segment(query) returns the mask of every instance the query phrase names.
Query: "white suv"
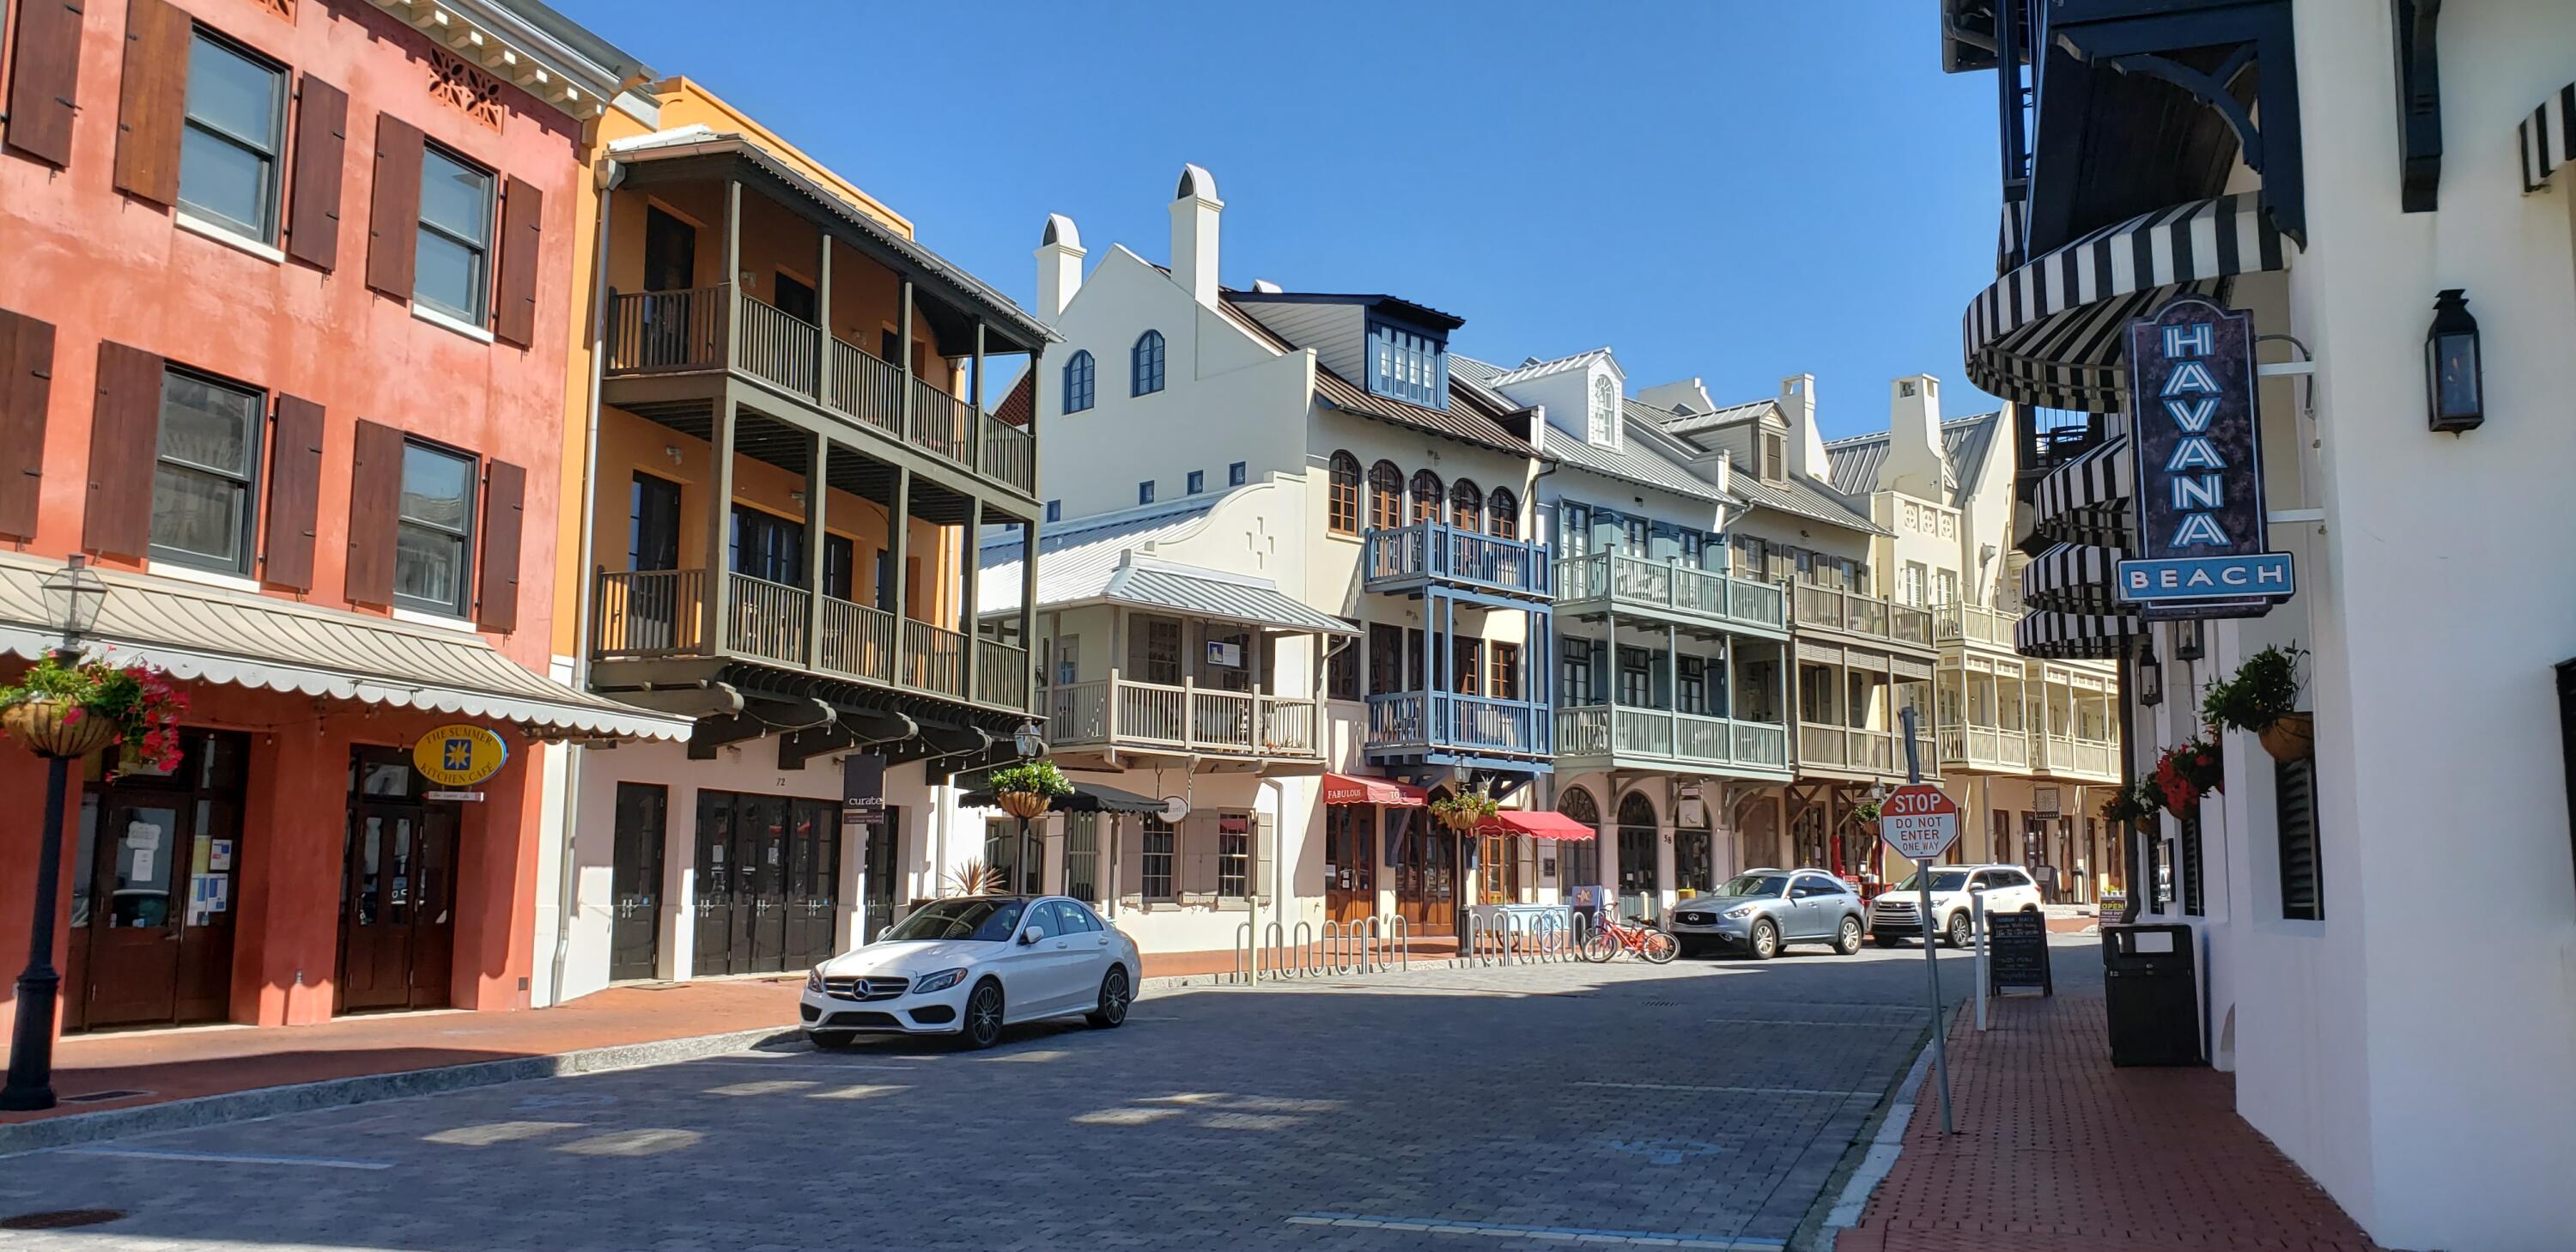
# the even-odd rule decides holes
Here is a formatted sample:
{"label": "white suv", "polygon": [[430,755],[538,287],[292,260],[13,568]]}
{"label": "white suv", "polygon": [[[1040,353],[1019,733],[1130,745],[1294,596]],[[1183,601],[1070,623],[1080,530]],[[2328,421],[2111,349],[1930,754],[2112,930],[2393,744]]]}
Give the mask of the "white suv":
{"label": "white suv", "polygon": [[[1952,947],[1965,947],[1971,942],[1972,924],[1970,909],[1971,894],[1982,895],[1986,912],[2040,912],[2041,896],[2037,885],[2022,867],[2005,864],[1937,865],[1930,868],[1933,918],[1931,931]],[[1923,937],[1925,930],[1920,914],[1921,886],[1913,875],[1875,898],[1870,917],[1871,937],[1879,947],[1896,947],[1902,940]]]}

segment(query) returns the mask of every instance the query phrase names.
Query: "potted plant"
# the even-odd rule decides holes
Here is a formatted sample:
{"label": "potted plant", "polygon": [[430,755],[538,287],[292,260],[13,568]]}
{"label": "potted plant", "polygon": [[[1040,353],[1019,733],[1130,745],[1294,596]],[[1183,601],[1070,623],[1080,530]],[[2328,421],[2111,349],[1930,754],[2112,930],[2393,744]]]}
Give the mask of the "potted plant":
{"label": "potted plant", "polygon": [[2153,772],[2152,780],[2163,799],[2165,809],[2178,817],[2190,816],[2206,793],[2223,792],[2223,760],[2217,744],[2207,739],[2196,736],[2166,748]]}
{"label": "potted plant", "polygon": [[1862,824],[1874,828],[1881,815],[1881,803],[1876,800],[1866,800],[1854,806],[1851,812],[1851,817]]}
{"label": "potted plant", "polygon": [[2234,674],[2209,686],[2200,711],[2209,725],[2255,733],[2267,752],[2280,761],[2304,759],[2313,753],[2313,715],[2294,708],[2301,689],[2296,668],[2304,652],[2295,645],[2265,648],[2247,657]]}
{"label": "potted plant", "polygon": [[988,776],[988,785],[995,794],[997,803],[1004,811],[1025,822],[1046,814],[1055,799],[1072,794],[1072,785],[1053,762],[1039,759],[1022,761],[994,771]]}
{"label": "potted plant", "polygon": [[112,745],[122,745],[142,761],[164,771],[177,768],[180,755],[179,719],[187,707],[186,699],[157,668],[147,665],[119,665],[102,659],[49,655],[35,662],[15,684],[0,688],[0,729],[22,741],[41,756],[73,760]]}
{"label": "potted plant", "polygon": [[1452,792],[1430,802],[1428,808],[1433,818],[1454,832],[1464,834],[1473,832],[1492,819],[1499,810],[1499,803],[1482,787],[1473,790]]}
{"label": "potted plant", "polygon": [[2162,798],[2152,778],[2142,778],[2132,784],[2116,789],[2102,807],[2101,815],[2105,821],[2115,826],[2137,825],[2153,819],[2162,809]]}

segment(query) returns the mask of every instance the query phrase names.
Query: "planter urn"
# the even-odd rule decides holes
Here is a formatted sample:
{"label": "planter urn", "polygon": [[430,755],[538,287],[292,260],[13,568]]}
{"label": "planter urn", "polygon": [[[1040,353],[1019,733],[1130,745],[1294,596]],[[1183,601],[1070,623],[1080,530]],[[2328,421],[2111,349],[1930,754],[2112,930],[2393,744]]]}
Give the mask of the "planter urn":
{"label": "planter urn", "polygon": [[112,719],[87,712],[75,719],[68,717],[78,706],[56,699],[37,697],[0,711],[0,727],[43,757],[76,760],[122,739],[122,730]]}
{"label": "planter urn", "polygon": [[2259,733],[2258,738],[2264,749],[2278,761],[2304,760],[2312,756],[2314,748],[2314,729],[2313,714],[2308,712],[2293,712],[2282,716]]}
{"label": "planter urn", "polygon": [[1034,820],[1049,811],[1051,798],[1043,793],[1024,791],[1010,791],[996,794],[996,802],[1005,812],[1023,821]]}

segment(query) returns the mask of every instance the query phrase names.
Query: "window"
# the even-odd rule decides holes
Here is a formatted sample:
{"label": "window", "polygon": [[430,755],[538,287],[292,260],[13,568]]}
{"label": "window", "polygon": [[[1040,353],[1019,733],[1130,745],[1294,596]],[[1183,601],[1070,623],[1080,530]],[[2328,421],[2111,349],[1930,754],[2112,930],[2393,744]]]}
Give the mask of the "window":
{"label": "window", "polygon": [[1588,416],[1589,421],[1588,442],[1600,446],[1610,446],[1617,442],[1617,418],[1618,392],[1616,386],[1605,373],[1594,376]]}
{"label": "window", "polygon": [[1558,548],[1564,558],[1578,559],[1588,555],[1591,549],[1589,512],[1585,506],[1569,502],[1561,505],[1560,528]]}
{"label": "window", "polygon": [[1934,572],[1934,603],[1939,606],[1960,603],[1960,586],[1958,573],[1952,570],[1944,569]]}
{"label": "window", "polygon": [[1406,679],[1407,661],[1404,630],[1401,626],[1373,623],[1368,628],[1369,694],[1373,696],[1399,693],[1409,689]]}
{"label": "window", "polygon": [[1142,816],[1141,883],[1143,897],[1148,900],[1174,900],[1175,844],[1174,829],[1156,813]]}
{"label": "window", "polygon": [[1653,697],[1655,673],[1651,655],[1646,649],[1622,646],[1617,649],[1617,702],[1624,706],[1640,708],[1656,707]]}
{"label": "window", "polygon": [[1508,488],[1498,487],[1488,494],[1486,502],[1486,530],[1494,538],[1517,539],[1518,504],[1515,496]]}
{"label": "window", "polygon": [[1065,814],[1066,834],[1065,871],[1063,895],[1095,904],[1100,902],[1098,814],[1070,812]]}
{"label": "window", "polygon": [[1679,686],[1676,703],[1678,712],[1703,716],[1710,715],[1706,677],[1708,664],[1704,658],[1685,656],[1677,659]]}
{"label": "window", "polygon": [[1560,645],[1560,704],[1571,707],[1589,706],[1599,703],[1593,669],[1595,642],[1567,636]]}
{"label": "window", "polygon": [[1907,562],[1901,570],[1898,590],[1900,603],[1912,607],[1922,607],[1925,603],[1928,578],[1927,567],[1920,562]]}
{"label": "window", "polygon": [[1184,669],[1182,624],[1176,619],[1140,616],[1136,622],[1142,627],[1141,640],[1143,651],[1140,668],[1147,682],[1176,687],[1181,683]]}
{"label": "window", "polygon": [[2282,917],[2291,920],[2322,921],[2321,859],[2316,816],[2314,760],[2275,761],[2276,814]]}
{"label": "window", "polygon": [[1242,813],[1223,813],[1216,816],[1218,840],[1218,873],[1217,894],[1222,897],[1243,897],[1251,894],[1251,815]]}
{"label": "window", "polygon": [[675,482],[638,471],[634,474],[630,494],[630,524],[629,569],[640,571],[670,570],[677,568],[679,531],[680,486]]}
{"label": "window", "polygon": [[1229,464],[1227,474],[1227,482],[1229,486],[1240,486],[1245,484],[1247,480],[1247,462],[1238,461]]}
{"label": "window", "polygon": [[1447,377],[1444,340],[1394,323],[1373,319],[1368,323],[1369,365],[1368,389],[1373,393],[1436,409],[1444,409]]}
{"label": "window", "polygon": [[1078,665],[1080,652],[1078,635],[1062,635],[1052,641],[1054,669],[1054,681],[1059,685],[1069,685],[1078,681]]}
{"label": "window", "polygon": [[730,522],[729,565],[730,571],[770,582],[802,587],[805,582],[805,528],[801,522],[738,503],[732,506]]}
{"label": "window", "polygon": [[1204,492],[1205,474],[1203,470],[1192,470],[1187,473],[1186,480],[1186,493],[1192,495]]}
{"label": "window", "polygon": [[494,176],[431,146],[424,151],[420,221],[416,254],[415,301],[475,327],[486,324],[491,223],[494,212]]}
{"label": "window", "polygon": [[1761,434],[1758,467],[1758,476],[1764,480],[1776,482],[1785,480],[1786,473],[1785,434],[1766,431]]}
{"label": "window", "polygon": [[855,543],[847,536],[826,534],[824,541],[822,578],[824,595],[843,601],[854,601],[852,581],[855,569]]}
{"label": "window", "polygon": [[1063,388],[1062,411],[1067,414],[1085,411],[1093,407],[1095,399],[1095,359],[1088,350],[1074,352],[1063,367]]}
{"label": "window", "polygon": [[1162,391],[1165,384],[1165,340],[1158,330],[1147,330],[1136,342],[1131,353],[1132,395],[1140,396]]}
{"label": "window", "polygon": [[1436,521],[1440,515],[1444,493],[1443,482],[1435,472],[1426,469],[1416,472],[1411,481],[1411,505],[1408,522]]}
{"label": "window", "polygon": [[150,538],[151,556],[230,573],[251,575],[257,496],[256,473],[264,424],[264,396],[259,392],[182,371],[166,371],[161,394],[161,419],[153,493]]}
{"label": "window", "polygon": [[1154,504],[1156,497],[1156,483],[1152,480],[1147,480],[1139,483],[1138,490],[1138,502],[1139,506]]}
{"label": "window", "polygon": [[[1564,887],[1604,885],[1600,882],[1599,853],[1597,839],[1564,841],[1558,845],[1561,860],[1559,882]],[[1587,827],[1597,829],[1601,822],[1597,803],[1587,790],[1577,787],[1568,790],[1557,799],[1557,812]]]}
{"label": "window", "polygon": [[1516,701],[1522,699],[1520,676],[1521,652],[1519,643],[1495,642],[1490,645],[1491,667],[1490,693],[1496,699]]}
{"label": "window", "polygon": [[1377,529],[1394,529],[1403,525],[1403,478],[1400,470],[1391,462],[1381,460],[1369,470],[1370,527]]}
{"label": "window", "polygon": [[1482,671],[1483,657],[1482,640],[1463,636],[1450,640],[1450,688],[1459,694],[1478,695],[1483,694]]}
{"label": "window", "polygon": [[1643,557],[1648,555],[1649,522],[1642,518],[1628,518],[1623,521],[1624,551],[1627,555]]}
{"label": "window", "polygon": [[1329,654],[1326,668],[1327,698],[1343,700],[1356,700],[1360,698],[1359,675],[1360,642],[1354,638]]}
{"label": "window", "polygon": [[1356,458],[1346,451],[1337,451],[1330,458],[1328,472],[1328,531],[1339,534],[1356,535],[1359,529],[1361,468]]}
{"label": "window", "polygon": [[287,87],[286,72],[201,29],[194,33],[189,55],[185,123],[181,140],[179,198],[183,209],[264,243],[275,242]]}
{"label": "window", "polygon": [[468,611],[474,493],[477,462],[473,457],[413,442],[405,447],[399,503],[394,596],[397,605],[463,617]]}
{"label": "window", "polygon": [[2202,863],[2203,840],[2199,815],[2195,813],[2179,819],[2178,824],[2180,834],[2174,857],[2181,894],[2182,910],[2185,915],[2200,916],[2205,914]]}
{"label": "window", "polygon": [[1484,501],[1481,489],[1470,480],[1461,478],[1453,484],[1450,491],[1450,524],[1454,527],[1472,534],[1482,529]]}
{"label": "window", "polygon": [[1049,523],[1060,522],[1062,515],[1062,507],[1060,499],[1046,501],[1045,507],[1044,520]]}

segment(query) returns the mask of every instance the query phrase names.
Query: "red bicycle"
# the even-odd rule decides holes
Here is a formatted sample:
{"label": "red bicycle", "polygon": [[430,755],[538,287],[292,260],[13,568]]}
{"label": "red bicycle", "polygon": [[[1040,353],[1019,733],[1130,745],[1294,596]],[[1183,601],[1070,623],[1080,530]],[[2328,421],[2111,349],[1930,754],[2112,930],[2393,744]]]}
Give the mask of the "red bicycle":
{"label": "red bicycle", "polygon": [[1641,918],[1628,919],[1624,922],[1604,917],[1585,937],[1578,951],[1585,960],[1598,963],[1609,961],[1624,951],[1652,964],[1667,964],[1679,954],[1679,944],[1673,936],[1648,924]]}

